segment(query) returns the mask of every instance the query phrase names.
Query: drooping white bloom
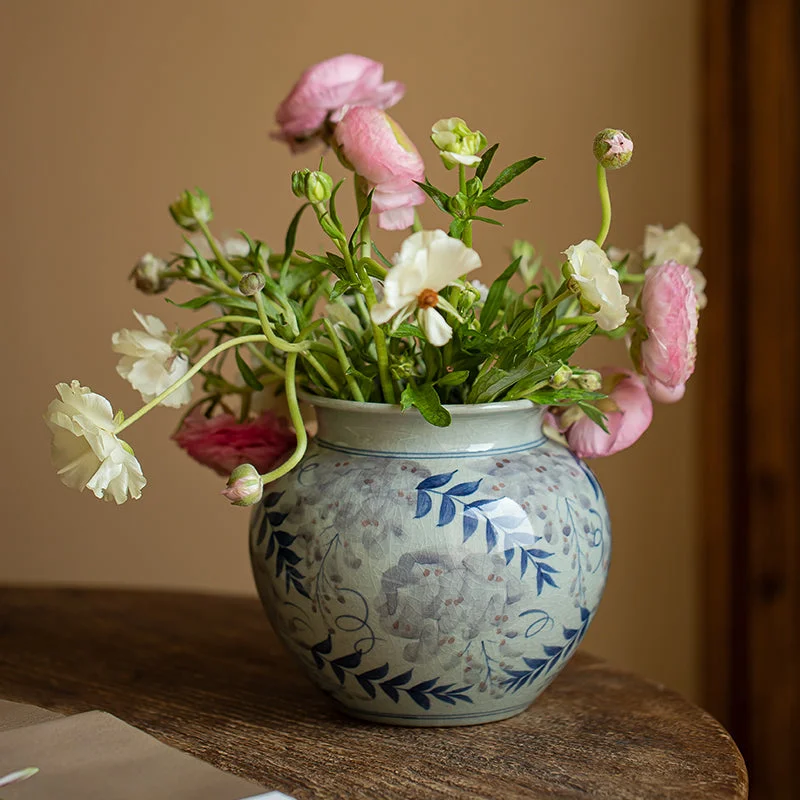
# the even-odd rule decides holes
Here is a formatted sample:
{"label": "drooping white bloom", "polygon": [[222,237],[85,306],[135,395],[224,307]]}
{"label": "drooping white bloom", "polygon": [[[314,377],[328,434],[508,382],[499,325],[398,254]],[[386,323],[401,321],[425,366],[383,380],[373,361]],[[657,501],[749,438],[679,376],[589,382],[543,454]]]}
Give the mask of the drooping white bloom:
{"label": "drooping white bloom", "polygon": [[694,233],[685,223],[680,223],[667,231],[660,225],[648,225],[645,230],[644,251],[645,258],[651,259],[652,264],[658,265],[671,261],[675,261],[690,268],[692,277],[694,281],[698,308],[703,310],[708,302],[705,293],[706,279],[702,272],[697,268],[702,252],[699,238]]}
{"label": "drooping white bloom", "polygon": [[[134,310],[134,315],[143,327],[144,331],[125,329],[115,332],[112,337],[112,349],[123,356],[117,364],[117,373],[130,382],[147,403],[184,376],[189,367],[188,357],[172,348],[174,334],[168,331],[163,322],[155,316],[140,314]],[[161,402],[163,406],[178,407],[189,402],[192,392],[192,385],[190,380]]]}
{"label": "drooping white bloom", "polygon": [[44,418],[52,433],[51,460],[63,484],[80,491],[88,487],[98,498],[115,501],[118,505],[125,502],[129,496],[138,499],[146,482],[139,463],[128,444],[114,434],[116,426],[111,405],[107,399],[80,385],[76,380],[70,384],[60,383],[56,387],[61,399],[51,401]]}
{"label": "drooping white bloom", "polygon": [[452,338],[452,329],[436,308],[443,302],[438,293],[463,275],[481,266],[481,260],[478,254],[459,240],[451,237],[441,230],[415,232],[404,241],[384,281],[384,300],[372,308],[372,319],[380,325],[394,318],[398,324],[409,315],[416,311],[419,324],[431,345],[442,346]]}
{"label": "drooping white bloom", "polygon": [[570,271],[580,290],[582,304],[589,314],[596,320],[599,327],[604,330],[613,330],[623,324],[627,318],[627,305],[629,298],[622,293],[618,276],[605,252],[593,240],[585,240],[578,244],[571,246],[565,251],[568,261]]}

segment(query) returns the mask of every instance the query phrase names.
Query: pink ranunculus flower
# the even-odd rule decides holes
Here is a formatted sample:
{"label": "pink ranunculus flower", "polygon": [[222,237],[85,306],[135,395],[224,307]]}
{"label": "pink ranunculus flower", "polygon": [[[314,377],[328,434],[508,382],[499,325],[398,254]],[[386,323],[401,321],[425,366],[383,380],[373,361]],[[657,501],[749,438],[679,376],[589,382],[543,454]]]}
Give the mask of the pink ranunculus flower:
{"label": "pink ranunculus flower", "polygon": [[226,477],[242,464],[252,464],[261,473],[266,473],[281,463],[296,445],[296,435],[285,420],[270,412],[265,412],[255,419],[240,423],[230,414],[222,414],[208,418],[201,411],[194,411],[184,421],[180,428],[172,437],[192,458]]}
{"label": "pink ranunculus flower", "polygon": [[609,396],[595,404],[605,414],[608,433],[577,408],[576,417],[568,411],[558,420],[565,435],[569,447],[579,458],[591,458],[609,456],[629,447],[637,441],[648,427],[652,419],[653,410],[652,403],[642,379],[632,371],[616,367],[606,367],[600,370],[603,380],[603,392]]}
{"label": "pink ranunculus flower", "polygon": [[374,191],[372,203],[373,212],[378,213],[378,227],[388,230],[399,230],[408,228],[413,224],[414,214],[413,208],[425,201],[425,194],[414,182],[424,180],[424,164],[417,150],[397,123],[381,110],[369,107],[356,107],[350,109],[336,127],[334,137],[344,161],[366,180]]}
{"label": "pink ranunculus flower", "polygon": [[345,54],[320,62],[306,70],[276,111],[276,120],[281,129],[274,137],[287,142],[294,151],[314,141],[327,119],[337,124],[350,106],[366,106],[383,109],[393,106],[402,98],[406,87],[397,81],[383,82],[383,65],[362,56]]}
{"label": "pink ranunculus flower", "polygon": [[651,396],[659,402],[675,402],[683,396],[683,387],[694,371],[696,355],[696,340],[698,324],[698,310],[694,279],[690,268],[675,261],[668,261],[662,264],[652,266],[647,269],[640,301],[647,338],[641,339],[639,355],[642,373],[646,376]]}

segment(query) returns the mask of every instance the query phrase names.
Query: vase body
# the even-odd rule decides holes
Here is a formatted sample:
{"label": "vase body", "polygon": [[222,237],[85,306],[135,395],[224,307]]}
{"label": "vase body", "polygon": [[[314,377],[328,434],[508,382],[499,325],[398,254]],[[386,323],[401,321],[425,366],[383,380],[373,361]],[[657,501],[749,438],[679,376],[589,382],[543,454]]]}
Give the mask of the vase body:
{"label": "vase body", "polygon": [[250,547],[256,586],[275,630],[318,685],[347,713],[377,722],[419,726],[476,724],[509,717],[525,709],[559,673],[583,637],[598,605],[606,580],[610,555],[610,528],[603,494],[595,477],[570,451],[542,436],[542,411],[526,401],[470,406],[451,406],[452,425],[444,429],[431,426],[414,410],[401,412],[398,407],[315,398],[320,429],[299,467],[269,486],[251,518]]}

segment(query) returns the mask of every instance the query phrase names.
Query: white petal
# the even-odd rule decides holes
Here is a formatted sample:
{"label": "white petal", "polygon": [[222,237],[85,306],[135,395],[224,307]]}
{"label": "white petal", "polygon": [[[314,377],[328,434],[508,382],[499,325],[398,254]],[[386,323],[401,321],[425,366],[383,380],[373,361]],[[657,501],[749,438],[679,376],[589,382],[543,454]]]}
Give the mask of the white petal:
{"label": "white petal", "polygon": [[398,264],[413,260],[419,250],[426,249],[435,241],[450,238],[445,231],[439,229],[433,230],[418,231],[412,234],[403,241],[399,252],[394,259],[394,263]]}
{"label": "white petal", "polygon": [[162,339],[167,335],[167,330],[166,326],[159,318],[152,315],[142,315],[134,310],[133,313],[144,329],[148,333],[154,337]]}
{"label": "white petal", "polygon": [[441,314],[432,307],[420,310],[419,315],[420,326],[425,333],[426,337],[431,344],[435,346],[442,346],[449,342],[452,337],[452,330]]}
{"label": "white petal", "polygon": [[477,252],[467,246],[461,241],[452,237],[438,238],[430,244],[427,269],[428,274],[425,288],[429,288],[435,291],[439,291],[465,274],[481,267],[481,259]]}
{"label": "white petal", "polygon": [[371,310],[371,319],[377,324],[386,324],[400,309],[385,302],[375,304]]}

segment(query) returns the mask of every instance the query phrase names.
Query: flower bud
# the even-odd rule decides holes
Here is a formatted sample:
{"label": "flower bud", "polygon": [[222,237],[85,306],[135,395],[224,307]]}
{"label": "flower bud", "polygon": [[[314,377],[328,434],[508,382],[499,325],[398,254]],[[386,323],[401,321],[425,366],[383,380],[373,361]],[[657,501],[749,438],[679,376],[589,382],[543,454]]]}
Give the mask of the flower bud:
{"label": "flower bud", "polygon": [[225,489],[222,493],[234,506],[252,506],[261,500],[263,493],[263,482],[257,469],[251,464],[242,464],[234,469],[231,473]]}
{"label": "flower bud", "polygon": [[185,258],[181,265],[181,269],[187,279],[194,280],[199,280],[202,276],[202,269],[198,260],[194,258]]}
{"label": "flower bud", "polygon": [[146,294],[156,294],[164,291],[172,284],[172,279],[166,277],[165,273],[169,270],[166,262],[150,253],[146,253],[136,264],[131,274],[137,289]]}
{"label": "flower bud", "polygon": [[552,374],[549,380],[549,386],[554,389],[562,389],[567,385],[572,378],[572,371],[570,367],[566,365],[562,365]]}
{"label": "flower bud", "polygon": [[292,191],[298,198],[304,198],[313,203],[322,203],[330,198],[333,190],[333,181],[330,175],[324,172],[305,169],[296,171],[292,175]]}
{"label": "flower bud", "polygon": [[440,120],[433,125],[431,139],[440,152],[442,160],[446,167],[450,169],[457,165],[474,166],[480,163],[481,159],[478,153],[487,146],[486,137],[479,131],[472,131],[461,118],[454,117]]}
{"label": "flower bud", "polygon": [[483,185],[481,179],[476,176],[466,182],[467,197],[474,198],[480,195],[483,189]]}
{"label": "flower bud", "polygon": [[197,187],[195,195],[186,190],[168,207],[173,218],[178,225],[186,230],[193,231],[198,229],[200,223],[207,224],[213,217],[210,200],[206,193]]}
{"label": "flower bud", "polygon": [[622,130],[608,128],[599,132],[594,139],[593,152],[596,159],[602,167],[608,170],[618,169],[627,165],[631,159],[633,150],[633,143],[629,136]]}
{"label": "flower bud", "polygon": [[454,196],[449,198],[447,202],[447,208],[450,213],[457,215],[463,214],[467,207],[467,198],[460,192]]}
{"label": "flower bud", "polygon": [[598,372],[593,370],[589,370],[574,376],[574,377],[579,387],[587,391],[598,392],[602,389],[602,375]]}
{"label": "flower bud", "polygon": [[246,296],[251,296],[261,292],[265,285],[265,279],[262,274],[254,272],[247,272],[242,275],[239,284],[239,291]]}

